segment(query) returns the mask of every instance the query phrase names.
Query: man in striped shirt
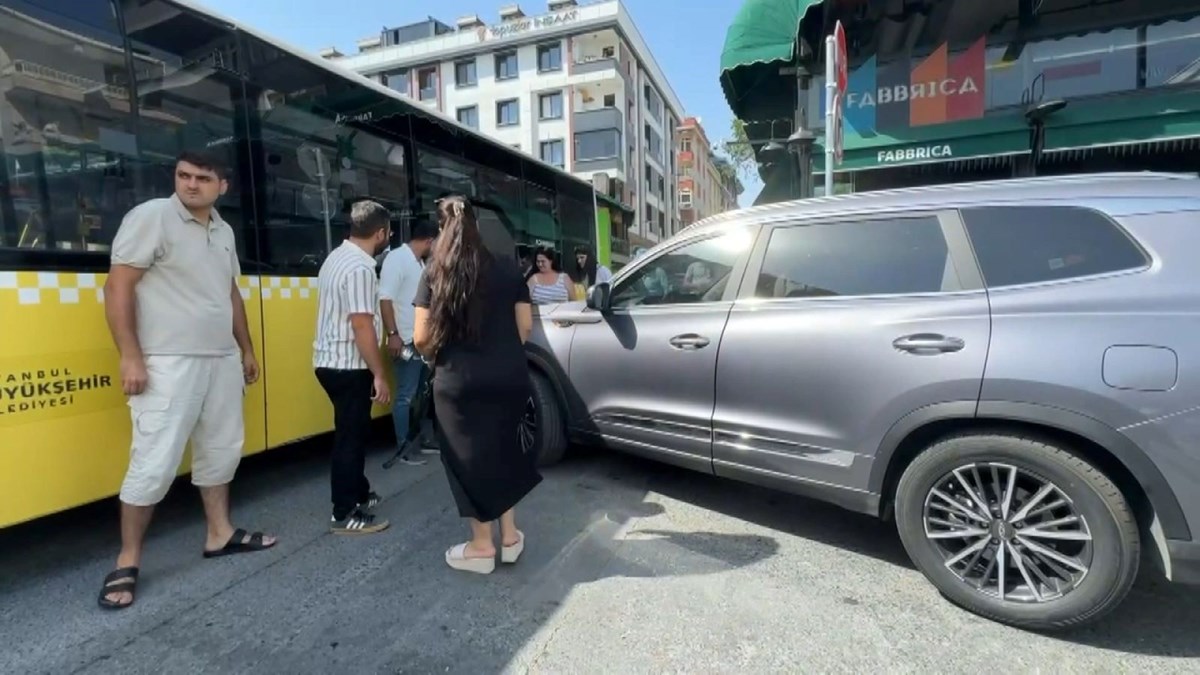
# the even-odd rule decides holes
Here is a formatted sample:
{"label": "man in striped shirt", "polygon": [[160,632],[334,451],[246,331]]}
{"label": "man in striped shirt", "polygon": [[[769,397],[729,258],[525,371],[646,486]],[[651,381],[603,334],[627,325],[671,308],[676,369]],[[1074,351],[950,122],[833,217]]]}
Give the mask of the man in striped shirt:
{"label": "man in striped shirt", "polygon": [[381,204],[363,200],[352,205],[350,236],[326,258],[318,273],[318,310],[313,362],[316,376],[334,407],[334,438],[331,456],[332,532],[346,534],[376,533],[387,528],[389,522],[377,518],[371,510],[379,500],[365,475],[365,455],[371,418],[371,403],[386,405],[391,397],[380,347],[380,326],[377,314],[378,282],[374,257],[387,245],[390,235],[390,214]]}

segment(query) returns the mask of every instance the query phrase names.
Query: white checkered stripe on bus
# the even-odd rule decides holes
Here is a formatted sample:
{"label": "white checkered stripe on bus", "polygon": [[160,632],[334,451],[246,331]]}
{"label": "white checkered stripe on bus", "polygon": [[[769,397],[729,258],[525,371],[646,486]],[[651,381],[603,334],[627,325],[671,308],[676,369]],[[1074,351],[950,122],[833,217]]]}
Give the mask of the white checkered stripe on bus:
{"label": "white checkered stripe on bus", "polygon": [[[104,303],[103,275],[93,273],[0,271],[0,294],[16,293],[17,303],[22,305]],[[317,279],[313,277],[269,277],[243,276],[238,278],[238,287],[244,300],[249,300],[257,289],[261,289],[258,295],[264,300],[278,299],[283,300],[316,298]]]}
{"label": "white checkered stripe on bus", "polygon": [[291,299],[307,299],[316,297],[317,277],[263,277],[262,299],[267,300],[278,298],[286,300]]}
{"label": "white checkered stripe on bus", "polygon": [[102,282],[98,280],[98,275],[93,273],[28,272],[0,271],[0,293],[16,292],[18,304],[27,305],[52,304],[74,304],[103,302]]}

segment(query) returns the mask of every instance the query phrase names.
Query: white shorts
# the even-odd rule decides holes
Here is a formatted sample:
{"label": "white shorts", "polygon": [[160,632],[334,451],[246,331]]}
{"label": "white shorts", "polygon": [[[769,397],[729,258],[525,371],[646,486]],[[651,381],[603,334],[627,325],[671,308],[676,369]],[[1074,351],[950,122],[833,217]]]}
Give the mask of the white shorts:
{"label": "white shorts", "polygon": [[140,394],[129,397],[132,425],[131,459],[120,493],[121,501],[134,506],[151,506],[162,500],[176,476],[188,441],[192,442],[192,484],[202,487],[223,485],[231,481],[240,462],[244,443],[244,380],[240,354],[218,357],[154,355],[145,357],[148,378],[145,390]]}

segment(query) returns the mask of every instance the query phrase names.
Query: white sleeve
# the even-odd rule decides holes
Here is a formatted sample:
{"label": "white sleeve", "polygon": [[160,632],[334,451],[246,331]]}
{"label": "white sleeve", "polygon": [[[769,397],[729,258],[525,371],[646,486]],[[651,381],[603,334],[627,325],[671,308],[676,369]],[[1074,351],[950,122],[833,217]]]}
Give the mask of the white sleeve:
{"label": "white sleeve", "polygon": [[596,279],[597,283],[609,282],[612,278],[612,273],[606,266],[600,265],[597,270]]}
{"label": "white sleeve", "polygon": [[384,300],[395,301],[400,289],[402,278],[402,271],[399,256],[395,255],[396,251],[392,250],[385,258],[379,277],[379,299]]}

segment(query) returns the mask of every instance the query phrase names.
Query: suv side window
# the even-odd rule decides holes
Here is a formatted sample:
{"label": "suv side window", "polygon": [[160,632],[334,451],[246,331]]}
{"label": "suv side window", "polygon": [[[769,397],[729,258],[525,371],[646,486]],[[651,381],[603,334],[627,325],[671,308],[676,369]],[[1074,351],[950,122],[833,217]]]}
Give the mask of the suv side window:
{"label": "suv side window", "polygon": [[791,298],[947,292],[961,290],[961,284],[939,221],[935,216],[913,216],[777,227],[771,234],[756,285],[755,296],[762,298]]}
{"label": "suv side window", "polygon": [[714,302],[722,299],[733,269],[741,256],[747,252],[750,241],[745,233],[739,232],[711,237],[683,245],[658,256],[626,278],[621,280],[614,290],[611,303],[613,307],[656,306]]}
{"label": "suv side window", "polygon": [[1007,286],[1050,281],[1140,268],[1147,264],[1146,257],[1133,241],[1104,215],[1086,208],[1069,206],[995,206],[966,208],[961,212],[986,284],[990,287]]}

